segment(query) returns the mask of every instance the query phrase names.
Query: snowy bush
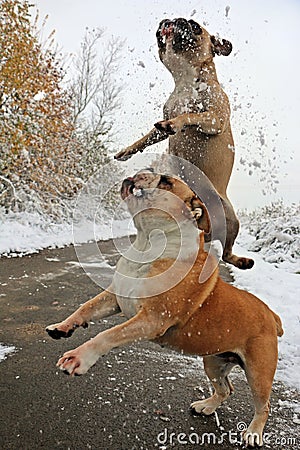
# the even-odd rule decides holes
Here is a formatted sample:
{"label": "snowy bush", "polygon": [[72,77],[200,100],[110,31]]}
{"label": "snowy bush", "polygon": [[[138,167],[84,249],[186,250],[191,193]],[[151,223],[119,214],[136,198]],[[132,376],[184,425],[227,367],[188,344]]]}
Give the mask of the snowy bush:
{"label": "snowy bush", "polygon": [[[238,215],[240,220],[242,229],[239,241],[247,244],[248,251],[258,252],[263,256],[264,260],[277,266],[283,268],[291,270],[296,273],[300,273],[299,260],[300,262],[300,205],[293,204],[290,206],[285,206],[282,201],[257,209],[252,212],[243,211],[239,211]],[[247,233],[256,239],[247,239]]]}

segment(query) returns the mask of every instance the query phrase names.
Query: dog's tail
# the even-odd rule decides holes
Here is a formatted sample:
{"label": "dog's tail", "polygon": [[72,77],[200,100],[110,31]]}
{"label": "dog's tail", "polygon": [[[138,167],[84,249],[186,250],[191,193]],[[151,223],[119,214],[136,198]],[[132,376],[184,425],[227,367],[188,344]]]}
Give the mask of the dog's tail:
{"label": "dog's tail", "polygon": [[284,333],[283,326],[282,328],[282,323],[280,318],[277,314],[272,311],[273,312],[273,316],[275,320],[276,324],[277,334],[277,336],[281,337]]}

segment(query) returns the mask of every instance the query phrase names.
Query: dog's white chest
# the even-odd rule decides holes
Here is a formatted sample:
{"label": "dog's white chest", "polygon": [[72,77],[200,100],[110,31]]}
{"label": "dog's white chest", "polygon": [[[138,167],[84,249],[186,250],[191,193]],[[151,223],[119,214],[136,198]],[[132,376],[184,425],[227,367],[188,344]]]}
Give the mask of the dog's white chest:
{"label": "dog's white chest", "polygon": [[164,110],[170,118],[175,117],[181,114],[194,112],[199,114],[205,110],[205,99],[206,95],[207,87],[206,83],[198,82],[198,83],[193,80],[192,79],[188,85],[184,79],[177,82],[177,83],[173,92],[170,96],[165,105]]}
{"label": "dog's white chest", "polygon": [[135,262],[129,261],[123,257],[119,261],[117,265],[113,280],[113,289],[116,294],[118,305],[127,318],[133,317],[137,312],[139,304],[144,293],[144,279],[147,275],[149,270],[149,264],[140,264]]}
{"label": "dog's white chest", "polygon": [[[161,285],[172,287],[168,285],[169,281],[168,270],[163,277],[159,276],[159,280],[149,275],[154,263],[160,260],[183,261],[189,260],[196,255],[198,247],[199,232],[190,218],[180,221],[170,220],[169,215],[160,213],[159,218],[153,214],[148,215],[140,214],[136,215],[135,220],[138,232],[135,242],[123,255],[118,262],[114,275],[112,285],[115,294],[120,308],[127,318],[133,317],[138,311],[140,305],[148,298],[152,297],[161,293]],[[152,207],[156,204],[152,201]]]}

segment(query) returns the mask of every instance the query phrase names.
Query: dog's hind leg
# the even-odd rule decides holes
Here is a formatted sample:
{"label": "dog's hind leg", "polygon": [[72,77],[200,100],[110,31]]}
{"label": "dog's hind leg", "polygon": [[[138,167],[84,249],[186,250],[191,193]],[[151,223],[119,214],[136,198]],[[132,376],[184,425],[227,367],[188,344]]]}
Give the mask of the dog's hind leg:
{"label": "dog's hind leg", "polygon": [[241,269],[249,269],[253,267],[254,263],[253,259],[244,257],[240,257],[233,254],[232,251],[234,243],[239,231],[239,222],[235,214],[233,207],[228,199],[226,197],[225,199],[221,197],[222,204],[223,204],[226,221],[226,238],[223,253],[222,259],[227,262]]}
{"label": "dog's hind leg", "polygon": [[247,446],[253,447],[263,445],[263,430],[268,417],[270,406],[270,401],[269,401],[272,385],[277,363],[277,338],[275,337],[267,340],[263,340],[259,338],[251,343],[245,354],[245,371],[248,383],[252,392],[255,408],[255,413],[252,421],[247,429],[243,434],[243,438]]}
{"label": "dog's hind leg", "polygon": [[234,357],[224,357],[215,355],[213,356],[206,356],[203,358],[205,371],[211,382],[214,388],[214,392],[212,396],[206,399],[197,401],[192,403],[191,406],[192,411],[198,414],[202,413],[206,415],[212,414],[229,396],[234,390],[228,376],[231,370],[237,363]]}

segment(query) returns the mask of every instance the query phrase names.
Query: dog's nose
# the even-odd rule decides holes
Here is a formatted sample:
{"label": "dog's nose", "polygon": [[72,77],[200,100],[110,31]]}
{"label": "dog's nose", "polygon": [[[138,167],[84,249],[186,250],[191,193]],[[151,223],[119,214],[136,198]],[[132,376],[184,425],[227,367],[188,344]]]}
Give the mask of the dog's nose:
{"label": "dog's nose", "polygon": [[172,21],[168,20],[166,20],[163,24],[161,32],[163,36],[165,35],[169,35],[171,32],[173,28],[174,24]]}

